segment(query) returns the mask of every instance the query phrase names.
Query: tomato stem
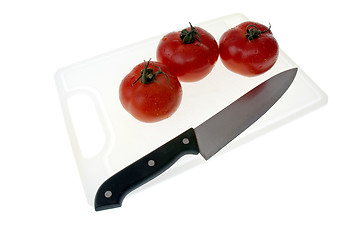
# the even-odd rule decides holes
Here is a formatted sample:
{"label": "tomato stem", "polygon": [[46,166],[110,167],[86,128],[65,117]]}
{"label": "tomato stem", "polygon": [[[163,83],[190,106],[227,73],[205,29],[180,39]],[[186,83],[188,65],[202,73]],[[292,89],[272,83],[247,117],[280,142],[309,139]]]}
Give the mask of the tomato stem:
{"label": "tomato stem", "polygon": [[150,63],[151,59],[149,59],[149,60],[146,64],[146,62],[144,59],[145,64],[145,68],[141,70],[141,74],[137,79],[136,81],[132,83],[132,86],[136,83],[141,79],[141,83],[146,84],[153,83],[151,82],[156,82],[156,79],[157,75],[162,74],[164,74],[166,77],[169,84],[169,79],[166,73],[162,72],[161,68],[157,66],[153,65],[153,66],[158,68],[158,71],[154,73],[154,71],[153,69],[148,67]]}
{"label": "tomato stem", "polygon": [[197,30],[192,26],[190,22],[189,21],[190,26],[190,30],[188,31],[186,28],[182,30],[180,34],[180,38],[182,41],[182,43],[187,44],[193,43],[196,39],[200,42],[201,42],[201,38]]}
{"label": "tomato stem", "polygon": [[271,27],[270,22],[269,24],[269,28],[266,30],[262,32],[263,31],[260,31],[256,25],[253,25],[251,24],[246,27],[246,36],[249,41],[250,41],[259,37],[261,35],[259,34],[265,33],[269,31]]}

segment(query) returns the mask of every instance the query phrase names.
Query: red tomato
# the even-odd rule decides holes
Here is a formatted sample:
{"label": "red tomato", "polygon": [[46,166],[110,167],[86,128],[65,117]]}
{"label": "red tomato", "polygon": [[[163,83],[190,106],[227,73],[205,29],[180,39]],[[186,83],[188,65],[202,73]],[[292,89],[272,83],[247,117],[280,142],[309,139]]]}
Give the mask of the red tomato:
{"label": "red tomato", "polygon": [[177,76],[180,81],[191,82],[201,80],[211,72],[217,60],[219,55],[217,42],[211,34],[205,30],[199,27],[193,27],[190,23],[190,28],[184,29],[181,31],[173,32],[169,33],[162,38],[157,48],[157,60],[168,66],[171,72]]}
{"label": "red tomato", "polygon": [[169,71],[168,67],[161,63],[148,61],[137,65],[133,69],[122,81],[119,88],[119,93],[120,101],[126,111],[127,111],[137,119],[143,122],[155,122],[160,121],[169,117],[178,109],[182,98],[182,88],[178,78]]}
{"label": "red tomato", "polygon": [[219,43],[219,49],[221,60],[226,67],[227,68],[232,71],[239,74],[250,77],[261,74],[269,70],[276,62],[279,54],[279,47],[277,42],[269,28],[259,23],[248,21],[240,24],[235,27],[228,30],[221,37]]}

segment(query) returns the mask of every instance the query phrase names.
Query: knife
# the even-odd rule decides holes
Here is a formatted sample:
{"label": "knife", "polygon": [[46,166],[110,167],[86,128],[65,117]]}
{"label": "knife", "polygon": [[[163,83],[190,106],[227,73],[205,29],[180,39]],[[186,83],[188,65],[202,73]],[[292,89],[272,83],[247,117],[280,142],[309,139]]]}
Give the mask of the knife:
{"label": "knife", "polygon": [[281,97],[285,93],[292,83],[296,75],[298,69],[294,68],[280,73],[263,82],[216,114],[195,128],[191,128],[179,135],[145,156],[118,172],[106,180],[99,188],[95,197],[95,209],[96,211],[119,207],[127,194],[161,174],[174,164],[178,159],[187,154],[200,154],[207,160],[215,154],[255,122],[271,108]]}

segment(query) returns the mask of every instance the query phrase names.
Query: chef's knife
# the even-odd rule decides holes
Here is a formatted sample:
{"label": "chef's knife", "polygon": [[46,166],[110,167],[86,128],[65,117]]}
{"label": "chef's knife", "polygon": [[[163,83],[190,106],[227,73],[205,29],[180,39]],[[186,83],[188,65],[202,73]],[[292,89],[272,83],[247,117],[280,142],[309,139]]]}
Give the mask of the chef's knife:
{"label": "chef's knife", "polygon": [[204,122],[195,128],[191,128],[115,174],[105,181],[99,188],[95,197],[95,209],[96,211],[120,207],[124,198],[128,193],[156,177],[162,173],[175,163],[178,159],[187,154],[200,154],[207,160],[215,154],[250,126],[269,110],[286,91],[292,83],[297,73],[297,67],[289,70],[282,72],[272,77],[256,87]]}

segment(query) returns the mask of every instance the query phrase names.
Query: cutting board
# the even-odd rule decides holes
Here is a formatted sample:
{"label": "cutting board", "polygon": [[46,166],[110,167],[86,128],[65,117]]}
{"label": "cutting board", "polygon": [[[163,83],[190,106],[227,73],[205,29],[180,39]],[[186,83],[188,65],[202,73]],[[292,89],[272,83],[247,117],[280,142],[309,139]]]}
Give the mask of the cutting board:
{"label": "cutting board", "polygon": [[[280,49],[278,60],[272,69],[260,76],[249,78],[235,74],[226,69],[219,59],[211,73],[204,79],[198,82],[190,83],[182,83],[183,95],[181,105],[174,115],[167,119],[156,123],[143,123],[135,119],[124,110],[119,100],[118,91],[120,82],[135,65],[151,58],[156,59],[156,46],[163,35],[155,37],[61,68],[55,73],[55,79],[69,136],[79,173],[88,202],[92,207],[97,189],[107,178],[179,134],[191,127],[195,127],[268,78],[280,72],[298,66],[298,73],[292,85],[280,100],[260,119],[232,142],[229,146],[218,152],[228,151],[298,117],[327,104],[327,96],[303,71],[299,66]],[[220,36],[227,30],[248,19],[243,14],[234,14],[199,24],[194,24],[207,30],[219,41]],[[175,170],[180,164],[176,164],[171,168]],[[196,156],[186,156],[190,158]]]}

